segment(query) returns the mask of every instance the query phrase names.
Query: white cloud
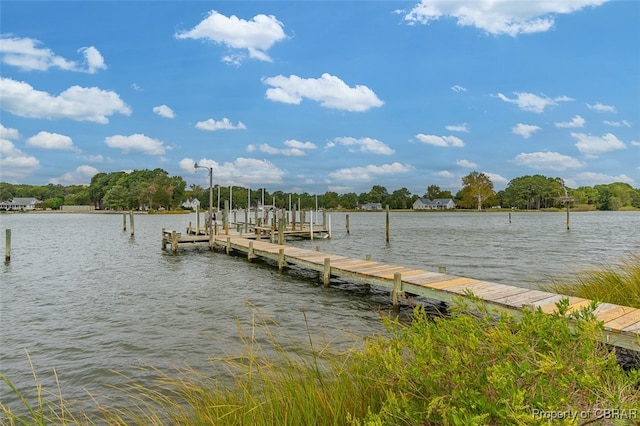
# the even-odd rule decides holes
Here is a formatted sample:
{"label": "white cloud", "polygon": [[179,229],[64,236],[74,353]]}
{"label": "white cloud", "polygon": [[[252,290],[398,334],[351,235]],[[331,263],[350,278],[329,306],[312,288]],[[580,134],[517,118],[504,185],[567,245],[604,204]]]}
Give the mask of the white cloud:
{"label": "white cloud", "polygon": [[140,152],[149,155],[161,155],[165,154],[166,150],[171,148],[166,147],[162,142],[151,138],[142,134],[134,134],[129,136],[117,135],[105,138],[105,142],[109,147],[121,149],[124,153],[133,152]]}
{"label": "white cloud", "polygon": [[68,136],[60,134],[42,131],[26,140],[26,144],[29,146],[53,150],[64,150],[79,151],[79,149],[74,146],[72,139]]}
{"label": "white cloud", "polygon": [[534,125],[530,125],[519,123],[517,125],[512,128],[512,133],[519,135],[527,139],[529,138],[537,131],[542,129],[538,126]]}
{"label": "white cloud", "polygon": [[100,89],[96,87],[87,88],[78,86],[73,86],[54,97],[46,92],[36,90],[26,82],[20,82],[7,78],[0,78],[0,97],[2,101],[1,105],[2,109],[20,117],[50,119],[59,119],[66,118],[78,121],[89,121],[104,124],[109,122],[107,117],[116,113],[131,115],[131,110],[120,98],[117,93]]}
{"label": "white cloud", "polygon": [[211,118],[207,120],[196,123],[195,127],[201,130],[213,131],[220,130],[231,130],[246,129],[246,127],[243,123],[239,121],[237,125],[233,125],[233,123],[226,117],[219,121],[214,120],[216,119]]}
{"label": "white cloud", "polygon": [[[198,161],[199,165],[213,168],[214,181],[221,185],[231,185],[272,184],[282,183],[285,171],[279,168],[272,163],[266,160],[261,160],[239,157],[233,162],[227,162],[220,164],[213,160],[204,158]],[[194,173],[194,159],[186,158],[179,162],[181,169],[189,173]],[[206,177],[208,186],[208,174]]]}
{"label": "white cloud", "polygon": [[23,152],[14,145],[9,139],[14,139],[18,137],[18,132],[14,129],[6,128],[0,124],[0,170],[2,170],[2,180],[15,179],[19,179],[32,174],[40,165],[38,159]]}
{"label": "white cloud", "polygon": [[287,140],[283,143],[288,148],[276,148],[266,144],[254,145],[250,145],[246,148],[250,153],[257,149],[262,152],[275,155],[294,156],[306,156],[307,154],[306,150],[317,149],[316,145],[310,142],[302,142],[295,140]]}
{"label": "white cloud", "polygon": [[97,163],[101,163],[105,161],[105,159],[102,155],[98,154],[99,155],[88,155],[83,157],[85,161]]}
{"label": "white cloud", "polygon": [[466,144],[459,138],[455,136],[441,136],[433,135],[417,134],[416,137],[419,141],[423,143],[441,147],[462,147]]}
{"label": "white cloud", "polygon": [[58,178],[52,178],[49,182],[54,184],[69,185],[90,184],[91,178],[99,172],[96,168],[88,165],[81,165],[74,170],[63,175]]}
{"label": "white cloud", "polygon": [[601,184],[607,184],[616,182],[620,182],[627,183],[631,185],[635,185],[635,181],[630,177],[626,175],[622,174],[617,176],[611,176],[599,173],[591,172],[584,172],[577,174],[574,178],[574,180],[579,181],[581,186],[593,186]]}
{"label": "white cloud", "polygon": [[160,116],[167,118],[171,118],[171,119],[175,118],[175,114],[173,110],[169,107],[168,106],[163,104],[163,105],[153,107],[153,112]]}
{"label": "white cloud", "polygon": [[571,133],[571,136],[575,138],[578,142],[575,145],[582,154],[588,157],[596,157],[600,154],[621,149],[625,149],[627,146],[614,135],[609,132],[601,137],[594,136],[582,133]]}
{"label": "white cloud", "polygon": [[[276,43],[286,38],[283,28],[283,24],[271,15],[258,14],[250,20],[244,20],[233,15],[228,17],[212,10],[206,18],[191,30],[177,33],[175,38],[182,39],[202,39],[221,44],[230,49],[237,49],[246,50],[250,57],[262,61],[272,61],[266,52]],[[236,64],[242,62],[243,56],[238,53],[223,57],[225,62]]]}
{"label": "white cloud", "polygon": [[379,107],[384,104],[371,89],[362,85],[350,87],[338,77],[325,73],[318,79],[311,78],[305,79],[292,74],[288,77],[280,75],[263,79],[263,83],[272,87],[266,91],[267,99],[277,102],[292,104],[300,104],[304,98],[319,102],[324,107],[349,111],[366,111],[374,107]]}
{"label": "white cloud", "polygon": [[446,129],[450,131],[465,132],[469,132],[467,123],[462,123],[464,124],[456,125],[449,125],[445,126]]}
{"label": "white cloud", "polygon": [[451,87],[451,91],[452,90],[458,93],[462,92],[466,92],[467,90],[467,89],[459,85],[455,85]]}
{"label": "white cloud", "polygon": [[75,61],[71,61],[59,56],[55,55],[50,49],[41,47],[41,42],[35,39],[27,38],[19,38],[3,36],[0,40],[0,59],[3,63],[20,68],[27,71],[36,70],[45,71],[51,68],[57,68],[69,71],[85,72],[93,74],[100,69],[107,69],[102,56],[98,50],[93,46],[81,48],[77,51],[85,57],[81,64]]}
{"label": "white cloud", "polygon": [[575,115],[570,122],[559,122],[555,123],[555,126],[561,128],[583,128],[586,122],[580,115]]}
{"label": "white cloud", "polygon": [[501,93],[498,93],[496,96],[505,102],[516,104],[521,110],[534,112],[537,113],[542,113],[546,107],[557,105],[557,102],[572,101],[573,99],[565,96],[561,96],[554,98],[550,98],[545,95],[539,96],[531,93],[523,92],[513,92],[517,97],[513,99],[509,98]]}
{"label": "white cloud", "polygon": [[535,1],[479,0],[422,0],[403,18],[410,24],[427,24],[431,21],[446,17],[456,18],[458,26],[472,26],[480,29],[490,34],[499,35],[505,34],[514,37],[520,34],[543,32],[550,30],[555,22],[554,15],[572,13],[590,6],[598,6],[608,0],[574,0],[570,1],[554,0],[541,2]]}
{"label": "white cloud", "polygon": [[342,137],[338,137],[326,144],[326,148],[331,148],[337,145],[341,145],[349,147],[349,152],[354,152],[358,151],[363,152],[368,152],[376,154],[391,155],[395,153],[395,151],[387,145],[376,139],[366,137],[364,138]]}
{"label": "white cloud", "polygon": [[456,165],[466,168],[477,168],[478,166],[477,164],[469,161],[469,160],[464,159],[462,160],[458,160],[456,161]]}
{"label": "white cloud", "polygon": [[19,137],[19,133],[17,129],[9,128],[6,127],[0,123],[0,139],[16,139]]}
{"label": "white cloud", "polygon": [[340,181],[348,181],[367,182],[372,180],[374,176],[387,175],[391,175],[399,173],[405,173],[414,169],[414,167],[410,165],[395,162],[391,164],[384,164],[380,166],[370,165],[363,167],[343,168],[330,173],[329,174],[329,178]]}
{"label": "white cloud", "polygon": [[554,152],[534,152],[532,153],[523,153],[519,154],[512,160],[515,164],[529,167],[533,169],[557,171],[564,171],[571,168],[579,168],[585,165],[572,157]]}
{"label": "white cloud", "polygon": [[482,172],[490,179],[494,185],[506,186],[509,182],[509,180],[498,174],[486,172]]}
{"label": "white cloud", "polygon": [[604,123],[610,126],[615,127],[622,127],[622,126],[630,128],[632,127],[632,125],[629,121],[625,120],[619,121],[613,121],[605,120]]}
{"label": "white cloud", "polygon": [[445,171],[442,171],[434,173],[435,176],[437,176],[450,179],[451,177],[452,179],[455,175],[452,173],[448,171],[444,170]]}
{"label": "white cloud", "polygon": [[595,105],[587,104],[587,108],[600,112],[608,112],[615,113],[617,109],[613,106],[605,105],[598,102],[599,103],[593,104]]}

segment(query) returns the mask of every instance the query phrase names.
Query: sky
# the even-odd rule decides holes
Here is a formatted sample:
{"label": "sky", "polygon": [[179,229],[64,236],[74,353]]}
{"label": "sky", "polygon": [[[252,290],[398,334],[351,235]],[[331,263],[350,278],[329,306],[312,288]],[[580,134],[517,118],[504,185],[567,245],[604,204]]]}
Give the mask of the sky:
{"label": "sky", "polygon": [[496,190],[504,189],[512,178],[536,174],[562,178],[570,188],[621,182],[640,188],[640,1],[567,0],[279,1],[1,1],[0,8],[0,181],[19,184],[88,184],[95,173],[161,168],[191,184],[208,187],[208,171],[194,168],[194,163],[212,168],[214,183],[299,193],[368,192],[374,184],[422,195],[430,184],[457,193],[463,177],[476,170],[490,176]]}

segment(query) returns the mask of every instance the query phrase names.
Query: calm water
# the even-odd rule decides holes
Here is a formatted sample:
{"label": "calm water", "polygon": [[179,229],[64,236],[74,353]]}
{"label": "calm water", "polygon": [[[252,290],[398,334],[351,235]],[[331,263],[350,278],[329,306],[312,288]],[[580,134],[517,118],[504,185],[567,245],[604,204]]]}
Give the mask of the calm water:
{"label": "calm water", "polygon": [[[378,311],[391,309],[387,292],[343,282],[324,290],[316,273],[292,270],[282,274],[269,265],[202,249],[182,251],[175,255],[161,250],[161,228],[184,230],[195,215],[140,215],[135,217],[135,238],[122,231],[122,215],[80,214],[0,214],[1,244],[4,248],[5,229],[12,229],[12,261],[2,266],[0,290],[0,370],[22,389],[32,391],[34,382],[25,350],[29,353],[39,378],[48,390],[55,391],[53,369],[57,372],[66,399],[85,398],[88,393],[118,398],[108,385],[121,385],[127,381],[118,372],[147,384],[152,374],[137,367],[152,365],[165,371],[188,366],[205,373],[212,371],[209,359],[238,353],[242,348],[238,327],[250,328],[252,321],[274,320],[278,332],[302,340],[326,338],[336,345],[353,343],[350,337],[382,332]],[[374,260],[432,270],[444,264],[448,273],[532,288],[554,277],[621,259],[627,253],[640,251],[640,212],[571,213],[571,231],[566,230],[565,213],[512,213],[511,220],[506,213],[391,213],[391,242],[385,242],[385,213],[350,213],[350,235],[345,232],[345,213],[331,213],[333,239],[293,241],[289,244],[362,258],[370,254]],[[16,398],[0,383],[0,398],[4,404],[13,404]],[[258,332],[258,341],[264,343],[264,336]]]}

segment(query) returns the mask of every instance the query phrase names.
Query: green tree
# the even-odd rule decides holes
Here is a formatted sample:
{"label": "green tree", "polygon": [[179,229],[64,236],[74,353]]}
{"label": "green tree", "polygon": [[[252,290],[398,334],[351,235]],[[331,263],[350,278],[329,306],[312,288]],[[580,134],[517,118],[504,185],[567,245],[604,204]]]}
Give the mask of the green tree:
{"label": "green tree", "polygon": [[461,201],[463,205],[468,206],[476,205],[478,210],[482,210],[482,205],[483,201],[495,196],[495,193],[493,189],[493,184],[489,177],[485,174],[474,171],[462,178],[462,183],[463,187],[460,192],[461,194]]}

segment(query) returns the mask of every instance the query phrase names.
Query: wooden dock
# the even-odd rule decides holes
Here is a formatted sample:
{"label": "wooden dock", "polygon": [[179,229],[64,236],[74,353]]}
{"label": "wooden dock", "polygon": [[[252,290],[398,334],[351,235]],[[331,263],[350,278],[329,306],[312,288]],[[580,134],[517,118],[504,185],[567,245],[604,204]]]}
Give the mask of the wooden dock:
{"label": "wooden dock", "polygon": [[[256,258],[262,258],[274,262],[280,270],[291,265],[319,272],[324,286],[329,286],[332,277],[339,277],[350,281],[383,287],[389,289],[394,306],[399,307],[406,294],[415,295],[449,303],[456,297],[465,296],[470,292],[486,302],[489,306],[516,316],[525,308],[534,309],[540,308],[543,312],[551,313],[557,310],[556,303],[563,299],[569,299],[569,312],[590,306],[591,300],[560,295],[543,291],[494,283],[475,279],[372,261],[331,254],[253,239],[238,235],[226,235],[196,236],[183,236],[181,244],[224,249],[228,253],[235,252],[244,254],[249,261]],[[596,317],[604,323],[604,334],[602,340],[610,344],[640,352],[640,309],[606,303],[601,303],[595,311]],[[173,231],[163,231],[163,249],[166,235],[176,235]]]}

